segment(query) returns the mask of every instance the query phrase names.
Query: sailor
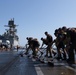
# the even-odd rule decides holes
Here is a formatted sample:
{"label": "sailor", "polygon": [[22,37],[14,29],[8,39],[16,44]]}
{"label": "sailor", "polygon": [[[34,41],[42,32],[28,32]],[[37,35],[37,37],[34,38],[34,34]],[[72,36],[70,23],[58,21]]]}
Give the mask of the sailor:
{"label": "sailor", "polygon": [[27,39],[26,50],[25,54],[28,54],[29,49],[32,49],[32,42],[33,38],[31,37],[29,37],[25,38]]}
{"label": "sailor", "polygon": [[37,57],[37,53],[39,49],[40,44],[37,38],[34,38],[32,41],[32,46],[33,44],[32,48],[33,52],[33,57],[36,58]]}
{"label": "sailor", "polygon": [[47,30],[45,33],[47,42],[48,44],[46,52],[46,57],[48,57],[48,51],[50,55],[49,57],[53,58],[52,57],[52,53],[51,49],[52,47],[53,37],[49,34],[48,34]]}

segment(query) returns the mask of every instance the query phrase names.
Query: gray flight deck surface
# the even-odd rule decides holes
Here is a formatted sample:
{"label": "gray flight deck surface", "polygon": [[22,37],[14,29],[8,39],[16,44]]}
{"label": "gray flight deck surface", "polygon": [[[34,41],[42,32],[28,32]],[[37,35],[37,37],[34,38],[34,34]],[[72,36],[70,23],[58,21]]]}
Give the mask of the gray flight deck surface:
{"label": "gray flight deck surface", "polygon": [[54,62],[54,66],[50,66],[46,63],[43,63],[37,60],[32,59],[34,58],[30,58],[26,55],[22,55],[24,56],[22,58],[17,51],[12,51],[14,52],[0,52],[0,75],[76,75],[76,64],[70,65],[69,66],[66,62],[62,61],[57,61],[56,59],[52,62]]}

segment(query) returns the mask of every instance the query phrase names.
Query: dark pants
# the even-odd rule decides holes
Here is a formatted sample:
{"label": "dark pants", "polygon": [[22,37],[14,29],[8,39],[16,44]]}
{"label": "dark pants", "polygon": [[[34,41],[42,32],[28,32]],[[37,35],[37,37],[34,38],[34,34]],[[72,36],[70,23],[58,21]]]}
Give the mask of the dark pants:
{"label": "dark pants", "polygon": [[64,48],[65,48],[63,42],[60,42],[58,46],[57,46],[58,58],[61,59],[62,59],[61,53],[60,50],[61,48],[63,51],[63,59],[67,60],[66,59],[66,54]]}
{"label": "dark pants", "polygon": [[74,44],[70,44],[70,49],[68,51],[68,57],[69,55],[68,63],[75,63],[75,58],[74,51],[76,48],[76,43],[72,43]]}
{"label": "dark pants", "polygon": [[35,51],[39,49],[39,47],[37,46],[32,48],[33,53],[32,53],[35,58],[37,55],[37,51]]}
{"label": "dark pants", "polygon": [[33,50],[33,56],[36,56],[36,51],[34,47]]}
{"label": "dark pants", "polygon": [[50,56],[51,58],[52,56],[51,45],[50,43],[47,47],[46,54],[47,57],[49,52]]}

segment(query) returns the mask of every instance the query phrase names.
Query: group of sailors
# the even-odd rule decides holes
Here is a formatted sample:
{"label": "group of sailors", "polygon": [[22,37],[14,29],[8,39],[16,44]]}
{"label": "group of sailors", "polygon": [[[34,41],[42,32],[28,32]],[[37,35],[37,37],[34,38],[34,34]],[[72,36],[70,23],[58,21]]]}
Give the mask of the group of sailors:
{"label": "group of sailors", "polygon": [[[28,54],[28,50],[31,49],[32,49],[33,53],[32,52],[34,59],[37,55],[37,51],[41,50],[39,49],[42,48],[45,43],[46,47],[46,53],[45,57],[47,57],[53,58],[53,54],[52,56],[53,53],[54,55],[57,54],[57,58],[56,56],[57,60],[64,60],[71,64],[75,63],[75,59],[76,49],[76,28],[68,28],[64,26],[55,30],[54,34],[56,38],[54,40],[52,36],[53,35],[50,35],[47,31],[45,32],[44,33],[46,37],[46,38],[41,37],[42,44],[40,48],[40,44],[37,38],[29,37],[26,38],[28,42],[26,45],[26,53],[24,54]],[[57,53],[53,51],[52,50],[52,46],[54,43],[57,49]],[[48,52],[50,55],[48,56]],[[68,55],[68,59],[67,57]]]}

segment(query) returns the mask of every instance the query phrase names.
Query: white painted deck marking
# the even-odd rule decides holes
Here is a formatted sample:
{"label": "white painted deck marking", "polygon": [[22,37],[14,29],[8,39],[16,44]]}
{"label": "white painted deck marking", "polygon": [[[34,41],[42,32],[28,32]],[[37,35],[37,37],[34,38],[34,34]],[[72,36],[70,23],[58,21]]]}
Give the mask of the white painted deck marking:
{"label": "white painted deck marking", "polygon": [[37,75],[44,75],[39,66],[38,68],[38,65],[34,65],[35,67],[35,69],[37,73]]}
{"label": "white painted deck marking", "polygon": [[[44,75],[40,68],[40,67],[37,66],[39,65],[34,65],[37,75]],[[33,58],[32,61],[35,61]]]}
{"label": "white painted deck marking", "polygon": [[69,66],[64,66],[67,68],[75,72],[76,72],[76,69],[73,68]]}

